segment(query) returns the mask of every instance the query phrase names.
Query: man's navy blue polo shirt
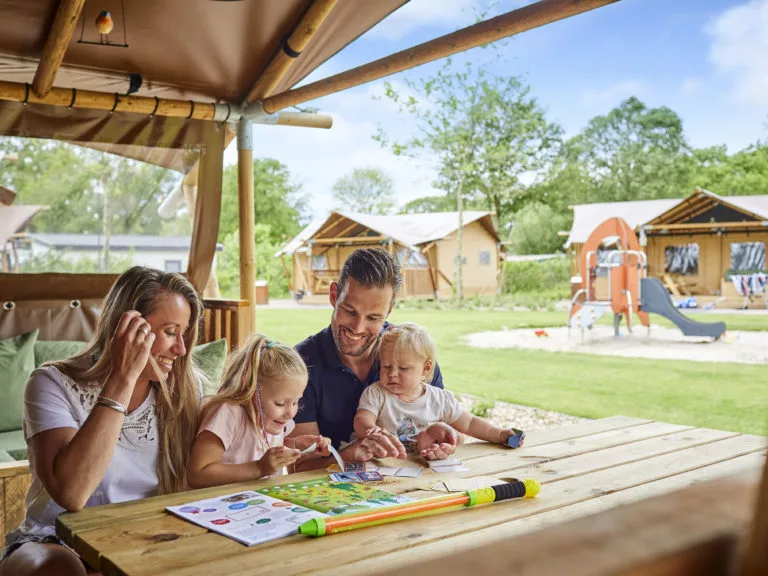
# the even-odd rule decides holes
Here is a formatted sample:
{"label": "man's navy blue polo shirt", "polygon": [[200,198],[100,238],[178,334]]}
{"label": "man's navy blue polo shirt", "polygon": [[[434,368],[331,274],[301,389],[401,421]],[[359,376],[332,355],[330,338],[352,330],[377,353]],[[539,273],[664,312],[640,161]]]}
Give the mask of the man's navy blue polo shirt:
{"label": "man's navy blue polo shirt", "polygon": [[[294,422],[300,423],[317,422],[321,435],[331,438],[333,445],[338,448],[341,441],[349,441],[353,430],[353,422],[363,390],[369,385],[379,381],[380,367],[378,360],[373,365],[365,381],[361,382],[352,370],[340,361],[330,326],[298,344],[295,348],[303,358],[308,368],[310,377]],[[442,376],[439,368],[436,364],[431,384],[443,388]]]}

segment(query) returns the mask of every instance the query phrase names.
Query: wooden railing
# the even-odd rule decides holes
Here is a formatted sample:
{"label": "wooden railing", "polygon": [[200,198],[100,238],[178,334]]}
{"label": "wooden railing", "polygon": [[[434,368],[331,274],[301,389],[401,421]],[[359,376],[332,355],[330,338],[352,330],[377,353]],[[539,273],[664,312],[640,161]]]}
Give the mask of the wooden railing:
{"label": "wooden railing", "polygon": [[239,347],[247,338],[251,330],[249,314],[249,305],[247,301],[242,300],[204,299],[205,308],[203,328],[199,343],[205,343],[225,338],[227,339],[228,351]]}

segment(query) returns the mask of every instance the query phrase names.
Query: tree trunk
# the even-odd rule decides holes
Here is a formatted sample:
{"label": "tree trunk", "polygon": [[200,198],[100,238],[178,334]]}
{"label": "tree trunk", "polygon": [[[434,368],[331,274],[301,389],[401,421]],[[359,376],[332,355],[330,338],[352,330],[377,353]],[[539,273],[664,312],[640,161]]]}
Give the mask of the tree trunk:
{"label": "tree trunk", "polygon": [[463,187],[464,177],[462,173],[457,190],[457,206],[458,218],[457,241],[456,271],[455,294],[456,301],[460,304],[463,299],[463,282],[462,267],[463,269],[462,252],[463,222]]}

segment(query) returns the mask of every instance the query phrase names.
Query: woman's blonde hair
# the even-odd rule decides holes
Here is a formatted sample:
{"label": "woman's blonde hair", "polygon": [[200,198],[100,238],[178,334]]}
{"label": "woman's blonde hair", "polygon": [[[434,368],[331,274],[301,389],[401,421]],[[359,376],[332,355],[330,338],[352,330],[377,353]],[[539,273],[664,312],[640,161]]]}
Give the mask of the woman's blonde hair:
{"label": "woman's blonde hair", "polygon": [[101,386],[105,383],[112,369],[110,342],[124,313],[135,309],[145,318],[157,308],[160,296],[178,294],[188,302],[191,311],[189,327],[182,337],[188,354],[176,359],[165,383],[156,382],[156,409],[160,438],[158,466],[159,490],[161,494],[176,492],[186,488],[186,466],[199,422],[199,386],[189,353],[198,339],[198,326],[203,310],[202,301],[189,281],[183,275],[135,265],[119,276],[105,298],[93,337],[83,352],[73,357],[51,364],[80,384]]}
{"label": "woman's blonde hair", "polygon": [[434,373],[436,362],[437,350],[435,342],[426,330],[422,327],[414,323],[406,323],[390,325],[389,329],[382,334],[379,345],[380,349],[385,345],[394,345],[393,351],[395,359],[400,358],[402,353],[414,353],[425,361],[429,361],[431,365],[430,369],[425,378],[426,381],[430,381]]}
{"label": "woman's blonde hair", "polygon": [[262,334],[253,334],[245,344],[231,355],[224,373],[221,386],[216,394],[207,399],[203,412],[203,419],[214,407],[225,403],[241,405],[246,411],[250,421],[256,430],[263,430],[261,418],[253,403],[254,396],[269,386],[273,380],[286,377],[299,379],[306,383],[308,376],[307,368],[302,358],[293,348],[274,341]]}

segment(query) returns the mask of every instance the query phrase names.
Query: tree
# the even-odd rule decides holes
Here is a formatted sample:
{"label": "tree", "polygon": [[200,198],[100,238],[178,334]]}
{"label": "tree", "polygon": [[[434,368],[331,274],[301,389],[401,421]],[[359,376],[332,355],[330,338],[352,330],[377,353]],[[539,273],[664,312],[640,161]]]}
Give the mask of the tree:
{"label": "tree", "polygon": [[417,198],[406,203],[400,210],[401,214],[444,212],[454,211],[456,207],[456,203],[455,198],[445,195],[428,196]]}
{"label": "tree", "polygon": [[[530,88],[515,77],[504,78],[491,75],[480,65],[469,62],[457,69],[450,58],[434,76],[416,81],[407,81],[407,86],[419,96],[404,96],[387,83],[385,92],[386,96],[415,118],[418,135],[404,143],[391,143],[381,130],[376,138],[398,154],[426,151],[437,157],[438,174],[435,186],[446,191],[447,195],[455,194],[460,217],[459,228],[461,232],[461,206],[465,199],[483,201],[488,209],[494,211],[498,225],[506,221],[509,214],[523,205],[527,198],[524,176],[542,169],[557,150],[561,132],[560,127],[546,121],[544,111],[530,94]],[[461,257],[457,256],[457,292],[460,299]]]}
{"label": "tree", "polygon": [[565,239],[558,235],[559,231],[568,229],[570,223],[568,215],[557,213],[549,206],[541,203],[533,202],[524,207],[520,212],[516,213],[513,220],[510,237],[510,252],[517,254],[549,254],[561,251]]}
{"label": "tree", "polygon": [[383,170],[376,168],[357,168],[350,174],[342,177],[333,186],[334,196],[339,209],[368,214],[386,214],[391,213],[395,205],[394,182]]}
{"label": "tree", "polygon": [[693,150],[691,157],[692,164],[690,189],[697,186],[722,195],[755,195],[768,194],[768,143],[757,142],[745,149],[729,156],[725,145]]}
{"label": "tree", "polygon": [[682,121],[676,113],[667,107],[649,108],[635,97],[631,97],[604,116],[598,116],[590,120],[584,131],[568,142],[566,166],[579,162],[594,185],[587,187],[592,194],[592,201],[604,202],[679,197],[688,184],[689,174],[686,161],[688,149],[684,134]]}

